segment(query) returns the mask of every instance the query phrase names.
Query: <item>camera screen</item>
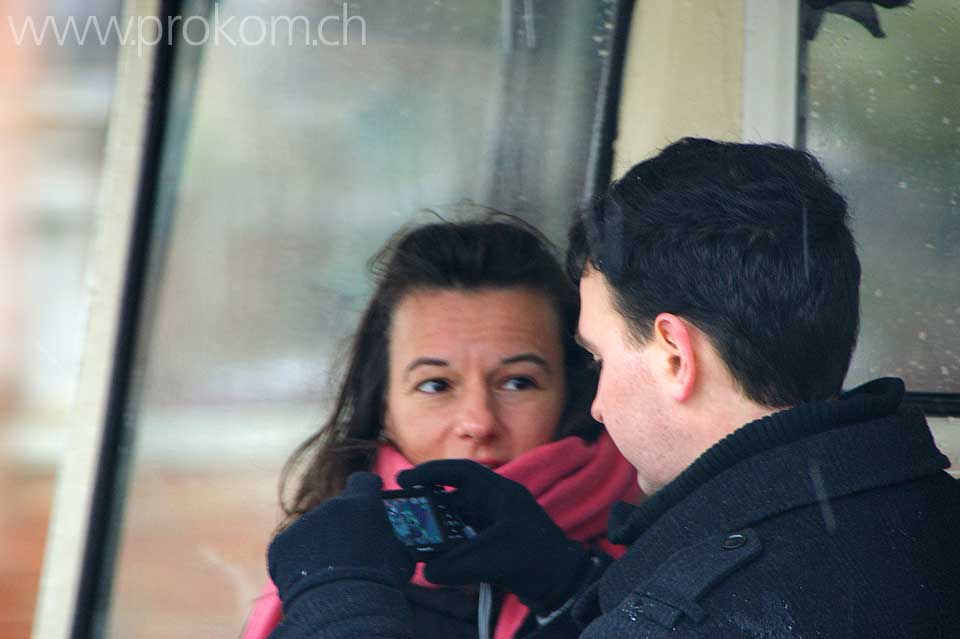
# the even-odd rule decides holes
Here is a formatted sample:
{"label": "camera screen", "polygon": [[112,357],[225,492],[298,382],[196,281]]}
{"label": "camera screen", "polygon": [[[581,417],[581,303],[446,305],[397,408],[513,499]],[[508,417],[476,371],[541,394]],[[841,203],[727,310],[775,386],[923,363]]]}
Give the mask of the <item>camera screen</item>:
{"label": "camera screen", "polygon": [[388,517],[397,537],[405,544],[409,546],[416,546],[443,543],[443,537],[440,527],[436,519],[430,502],[427,497],[411,497],[407,498],[385,499],[384,503]]}

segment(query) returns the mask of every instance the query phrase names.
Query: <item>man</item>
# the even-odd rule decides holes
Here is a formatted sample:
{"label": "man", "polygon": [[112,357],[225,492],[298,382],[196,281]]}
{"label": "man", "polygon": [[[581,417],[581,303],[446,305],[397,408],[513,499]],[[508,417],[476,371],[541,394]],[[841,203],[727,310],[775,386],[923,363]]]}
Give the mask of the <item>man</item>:
{"label": "man", "polygon": [[[399,476],[402,485],[437,483],[456,487],[462,510],[478,524],[479,536],[426,565],[427,578],[446,585],[488,582],[515,593],[542,617],[535,637],[617,638],[622,637],[960,637],[960,487],[943,471],[950,463],[936,448],[922,414],[901,407],[903,382],[885,378],[840,395],[858,331],[860,269],[844,203],[814,157],[785,147],[685,139],[634,167],[573,224],[569,261],[581,289],[580,340],[603,369],[592,411],[636,469],[648,499],[638,507],[624,506],[611,517],[611,540],[630,545],[627,555],[604,570],[608,561],[565,540],[523,489],[485,469],[459,461],[431,462]],[[376,499],[377,482],[357,476],[337,505],[306,516],[273,543],[270,565],[291,619],[285,636],[409,637],[407,613],[393,592],[413,568],[389,539]],[[307,539],[336,539],[337,523],[349,519],[349,542],[340,551],[302,551]],[[365,603],[329,612],[337,583]],[[291,578],[306,556],[327,570],[321,577]],[[357,549],[361,535],[384,550],[385,559],[373,562]]]}

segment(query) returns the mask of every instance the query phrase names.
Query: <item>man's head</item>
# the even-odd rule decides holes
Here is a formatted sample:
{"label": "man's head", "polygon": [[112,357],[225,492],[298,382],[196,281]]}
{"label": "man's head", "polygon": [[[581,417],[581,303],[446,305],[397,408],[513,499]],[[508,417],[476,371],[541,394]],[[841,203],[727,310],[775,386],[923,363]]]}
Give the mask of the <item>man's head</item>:
{"label": "man's head", "polygon": [[659,155],[635,166],[573,224],[568,265],[573,276],[581,279],[580,337],[604,366],[593,415],[605,423],[626,456],[638,467],[643,487],[655,490],[674,478],[705,449],[750,419],[782,408],[837,395],[846,374],[858,331],[860,266],[848,224],[847,206],[817,161],[809,154],[782,146],[726,143],[686,138],[664,149]]}

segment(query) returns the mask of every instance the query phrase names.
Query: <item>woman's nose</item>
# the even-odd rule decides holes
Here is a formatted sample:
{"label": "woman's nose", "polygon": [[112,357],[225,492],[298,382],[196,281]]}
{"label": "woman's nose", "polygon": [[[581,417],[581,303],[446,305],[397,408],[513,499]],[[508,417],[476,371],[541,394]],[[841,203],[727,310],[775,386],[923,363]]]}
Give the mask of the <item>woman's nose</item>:
{"label": "woman's nose", "polygon": [[497,417],[494,402],[490,392],[484,388],[472,388],[465,391],[462,397],[458,417],[457,432],[462,437],[479,440],[485,440],[495,436],[497,429]]}

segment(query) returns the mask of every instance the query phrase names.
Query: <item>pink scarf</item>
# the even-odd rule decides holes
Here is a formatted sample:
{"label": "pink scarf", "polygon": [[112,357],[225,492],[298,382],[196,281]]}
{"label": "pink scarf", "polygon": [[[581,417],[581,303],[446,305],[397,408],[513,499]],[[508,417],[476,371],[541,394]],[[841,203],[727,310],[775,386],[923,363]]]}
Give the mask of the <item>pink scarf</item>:
{"label": "pink scarf", "polygon": [[[638,502],[642,496],[636,480],[635,470],[621,455],[605,431],[594,443],[588,444],[578,437],[572,436],[530,450],[497,469],[498,473],[524,485],[567,536],[618,558],[625,552],[625,548],[611,543],[605,538],[607,519],[612,505],[618,501]],[[281,604],[274,584],[269,581],[258,599],[242,635],[242,639],[266,639],[282,617]],[[530,612],[515,595],[507,594],[504,599],[494,633],[494,639],[512,639]],[[382,444],[372,470],[384,480],[384,489],[397,489],[395,474],[413,465],[392,446]],[[411,583],[431,588],[438,587],[423,578],[422,563],[418,565]]]}

